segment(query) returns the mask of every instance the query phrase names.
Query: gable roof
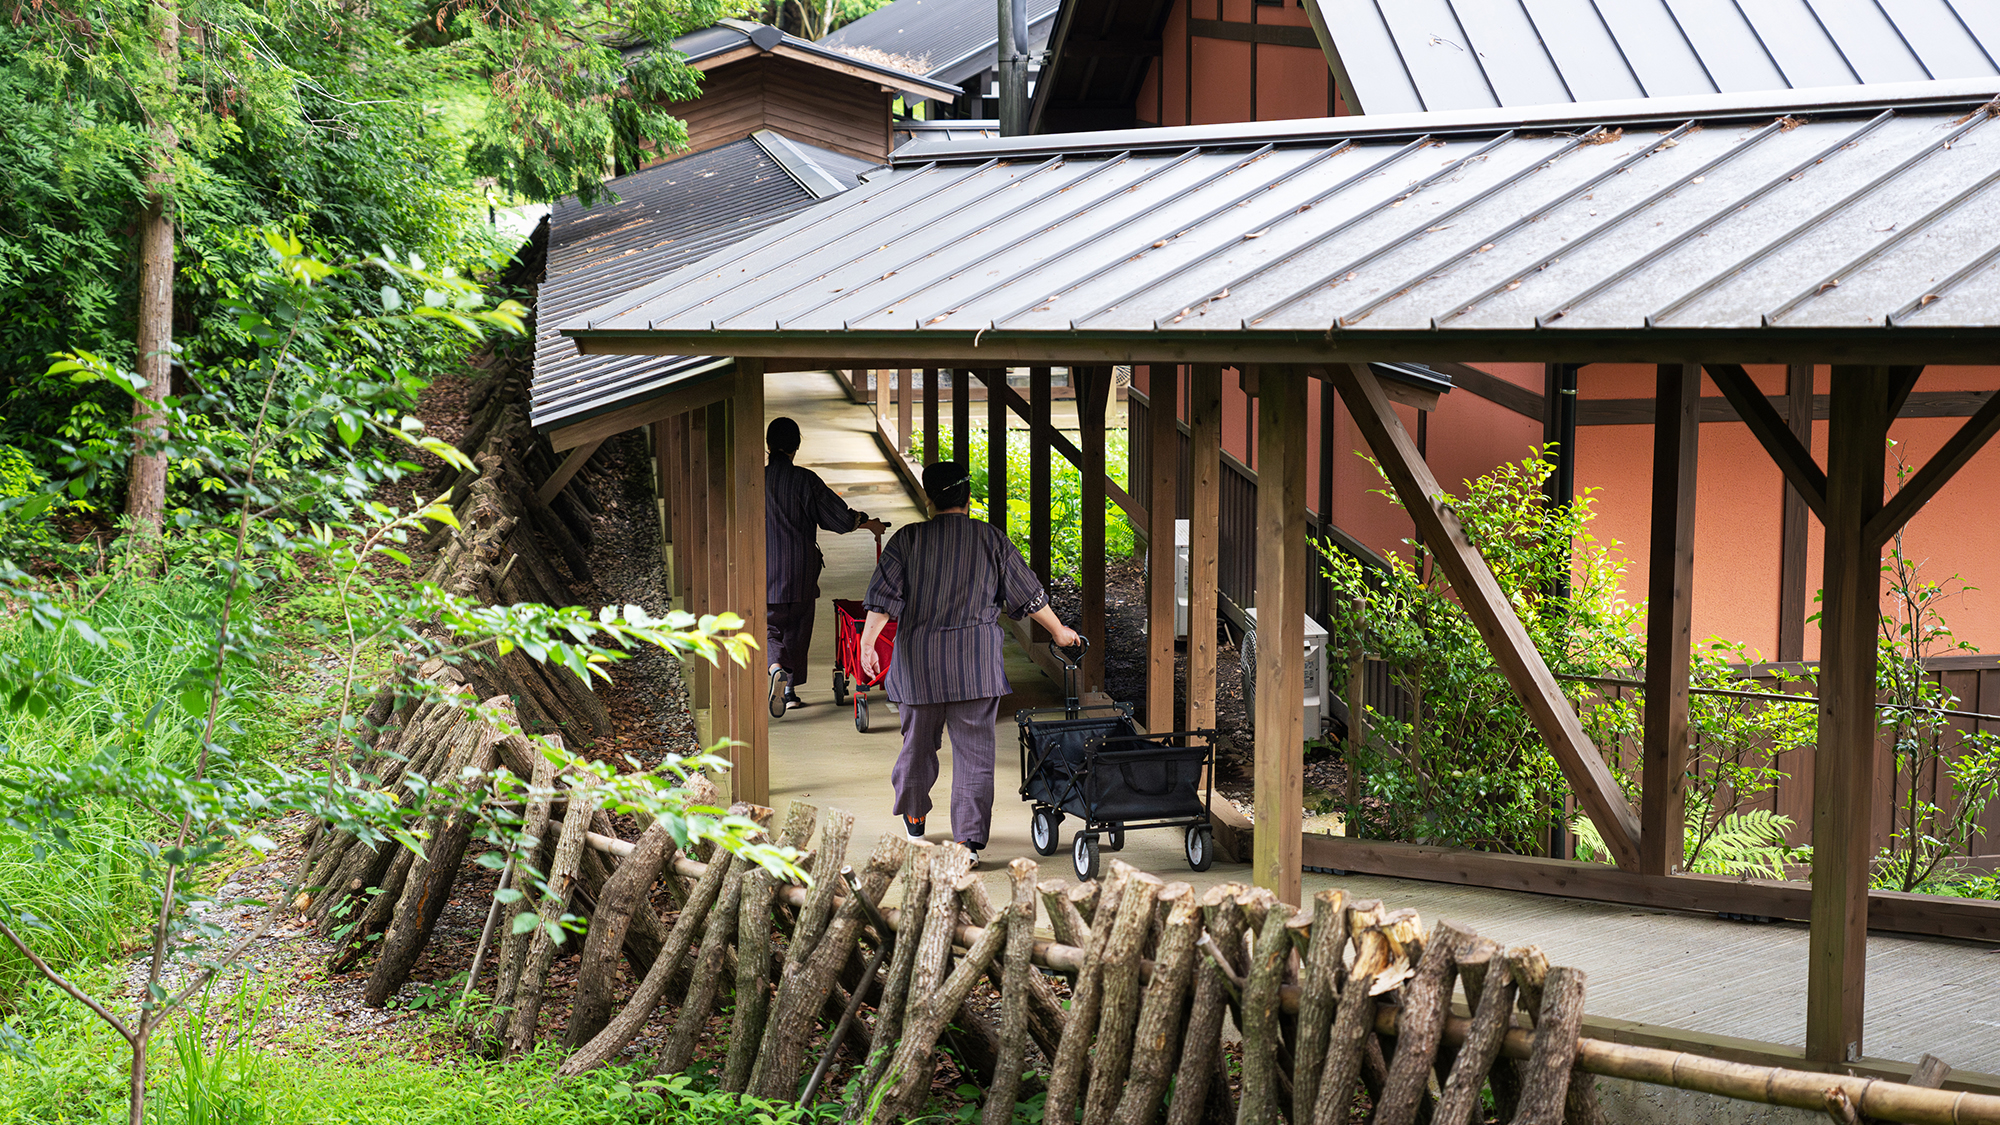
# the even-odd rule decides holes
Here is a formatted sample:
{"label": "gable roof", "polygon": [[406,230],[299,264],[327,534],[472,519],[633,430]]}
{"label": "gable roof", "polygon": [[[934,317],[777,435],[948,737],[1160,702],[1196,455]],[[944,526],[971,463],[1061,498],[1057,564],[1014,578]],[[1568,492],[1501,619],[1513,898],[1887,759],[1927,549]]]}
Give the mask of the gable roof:
{"label": "gable roof", "polygon": [[[922,98],[933,98],[950,101],[962,92],[955,85],[863,59],[790,34],[773,26],[726,18],[714,25],[677,37],[671,46],[686,57],[685,62],[694,69],[704,71],[761,54],[770,54],[871,81]],[[631,50],[645,50],[644,45]]]}
{"label": "gable roof", "polygon": [[[994,0],[897,0],[825,36],[818,42],[827,47],[866,47],[928,63],[927,77],[955,85],[996,65],[998,53],[997,9]],[[1031,45],[1046,37],[1055,17],[1058,0],[1027,0],[1028,38]]]}
{"label": "gable roof", "polygon": [[1846,362],[1971,362],[2000,344],[2000,233],[1989,220],[2000,197],[2000,79],[1661,100],[1591,106],[1241,124],[906,146],[864,186],[559,326],[586,347],[650,347],[729,354],[984,360],[1042,357],[1245,362],[1514,359],[1801,361],[1842,356]]}
{"label": "gable roof", "polygon": [[538,293],[531,419],[538,428],[573,423],[652,392],[717,362],[706,357],[586,356],[556,330],[565,319],[779,222],[817,201],[850,188],[872,164],[763,131],[748,138],[666,161],[606,183],[618,199],[583,208],[573,196],[557,203],[550,212],[546,272]]}
{"label": "gable roof", "polygon": [[2000,4],[1983,0],[1614,0],[1310,0],[1306,4],[1349,104],[1357,113],[1398,113],[1995,76],[2000,73]]}
{"label": "gable roof", "polygon": [[1134,124],[1133,104],[1151,66],[1159,56],[1158,47],[1172,7],[1171,0],[1063,0],[1049,39],[1048,57],[1030,101],[1030,132],[1065,132],[1088,129],[1123,128]]}

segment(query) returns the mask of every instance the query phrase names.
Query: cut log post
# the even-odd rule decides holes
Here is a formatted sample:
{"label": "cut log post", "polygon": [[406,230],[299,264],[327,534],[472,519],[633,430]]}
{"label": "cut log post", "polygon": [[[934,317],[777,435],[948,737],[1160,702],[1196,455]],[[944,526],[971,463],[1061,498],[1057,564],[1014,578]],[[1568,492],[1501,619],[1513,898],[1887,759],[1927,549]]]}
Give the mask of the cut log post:
{"label": "cut log post", "polygon": [[[879,1103],[887,1121],[908,1120],[918,1115],[935,1074],[934,1050],[951,1014],[960,1008],[1002,947],[1008,931],[1006,917],[987,927],[937,990],[930,1003],[911,1008],[887,1078],[888,1090]],[[926,931],[941,920],[934,914],[926,923]]]}
{"label": "cut log post", "polygon": [[921,908],[926,916],[923,939],[917,949],[917,961],[910,985],[913,996],[931,996],[942,983],[946,974],[956,928],[958,881],[969,872],[972,858],[970,851],[958,843],[948,843],[938,847],[931,857],[930,893],[927,905],[905,903],[905,913]]}
{"label": "cut log post", "polygon": [[1038,886],[1050,924],[1051,929],[1057,941],[1063,944],[1081,948],[1088,942],[1088,927],[1075,903],[1069,896],[1070,889],[1065,880],[1053,879],[1041,882]]}
{"label": "cut log post", "polygon": [[793,928],[785,962],[785,972],[791,972],[804,962],[819,941],[833,910],[836,889],[842,884],[837,872],[848,863],[847,855],[854,823],[854,815],[841,809],[832,809],[822,832],[821,843],[812,868],[813,886]]}
{"label": "cut log post", "polygon": [[1165,885],[1158,877],[1136,870],[1128,872],[1119,911],[1102,953],[1098,1030],[1091,1058],[1089,1087],[1085,1100],[1084,1125],[1108,1125],[1128,1075],[1141,998],[1140,962],[1143,943],[1153,928],[1153,903]]}
{"label": "cut log post", "polygon": [[1119,870],[1125,865],[1114,860],[1106,887],[1101,888],[1094,919],[1092,935],[1072,988],[1070,1010],[1056,1058],[1052,1062],[1048,1090],[1044,1102],[1044,1125],[1073,1125],[1091,1045],[1097,1028],[1101,990],[1103,947],[1112,930],[1126,883]]}
{"label": "cut log post", "polygon": [[982,1110],[982,1125],[1011,1125],[1024,1071],[1029,1024],[1029,993],[1031,981],[1038,976],[1031,962],[1035,908],[1034,904],[1036,864],[1025,858],[1016,858],[1008,864],[1011,891],[1002,997],[1001,1046],[994,1084],[989,1088]]}
{"label": "cut log post", "polygon": [[1527,1018],[1530,1028],[1538,1024],[1543,1003],[1546,978],[1550,968],[1547,958],[1538,946],[1528,945],[1511,950],[1508,957],[1508,966],[1517,986],[1520,1006]]}
{"label": "cut log post", "polygon": [[1292,910],[1287,905],[1274,902],[1262,905],[1265,918],[1245,980],[1242,1003],[1243,1072],[1237,1119],[1239,1125],[1276,1125],[1280,1118],[1279,1005],[1283,970],[1291,948],[1286,926]]}
{"label": "cut log post", "polygon": [[[810,956],[798,966],[785,966],[746,1089],[754,1095],[779,1101],[792,1095],[817,1016],[833,994],[834,980],[850,958],[869,919],[862,900],[851,894],[842,902]],[[862,894],[869,904],[881,898],[900,867],[907,871],[912,850],[901,836],[885,832],[876,845],[861,875]],[[910,937],[907,930],[894,938],[899,954]],[[857,986],[864,989],[870,983],[864,979]],[[886,995],[878,1011],[887,1009]]]}
{"label": "cut log post", "polygon": [[[529,802],[522,830],[524,855],[516,859],[516,883],[518,887],[533,888],[538,873],[536,857],[547,834],[551,818],[555,763],[545,755],[537,754],[531,764]],[[495,1042],[504,1044],[530,939],[528,933],[516,931],[512,924],[514,915],[509,911],[496,966],[495,1006],[497,1012],[493,1034]],[[518,901],[525,906],[533,901],[532,893],[525,893]]]}
{"label": "cut log post", "polygon": [[[572,1050],[594,1038],[611,1019],[621,953],[636,913],[652,916],[651,892],[663,868],[670,864],[676,848],[666,822],[658,821],[640,835],[634,850],[603,883],[596,899],[581,959],[575,995],[565,1041]],[[641,968],[634,964],[641,976],[650,965]]]}
{"label": "cut log post", "polygon": [[1479,1106],[1481,1089],[1498,1058],[1514,1006],[1515,986],[1504,965],[1493,965],[1497,951],[1490,941],[1461,952],[1460,969],[1473,1010],[1472,1024],[1450,1071],[1432,1119],[1432,1125],[1468,1125]]}
{"label": "cut log post", "polygon": [[1326,1125],[1346,1121],[1356,1080],[1366,1081],[1369,1047],[1380,1048],[1374,1030],[1378,976],[1394,962],[1396,954],[1379,924],[1383,916],[1380,903],[1367,901],[1349,908],[1349,923],[1355,953],[1340,1000],[1311,1121]]}
{"label": "cut log post", "polygon": [[1301,972],[1297,1046],[1294,1071],[1295,1123],[1302,1116],[1308,1120],[1314,1109],[1329,1036],[1338,1001],[1338,987],[1345,970],[1344,958],[1347,916],[1345,891],[1330,889],[1316,893]]}
{"label": "cut log post", "polygon": [[505,1040],[508,1054],[517,1056],[530,1050],[535,1043],[544,988],[555,950],[555,940],[549,929],[564,915],[581,857],[589,816],[577,814],[579,809],[593,808],[598,798],[592,775],[584,774],[569,789],[570,814],[565,821],[547,877],[548,889],[537,908],[542,922],[534,929],[515,996],[514,1010]]}
{"label": "cut log post", "polygon": [[[1025,983],[1029,1034],[1040,1048],[1046,1058],[1053,1059],[1058,1049],[1066,1016],[1047,979],[1039,972],[1031,970]],[[968,880],[959,900],[968,922],[974,926],[984,926],[998,913],[993,907],[982,881],[975,877]],[[989,973],[989,979],[1005,996],[1004,968],[997,964]],[[1032,934],[1032,908],[1028,931]]]}
{"label": "cut log post", "polygon": [[1161,928],[1151,980],[1147,983],[1134,1040],[1129,1081],[1122,1092],[1112,1119],[1115,1125],[1153,1125],[1160,1115],[1161,1103],[1174,1071],[1188,986],[1195,964],[1194,942],[1202,907],[1193,894],[1179,895]]}
{"label": "cut log post", "polygon": [[[645,975],[632,996],[604,1030],[571,1055],[558,1070],[558,1077],[574,1076],[603,1065],[621,1052],[643,1029],[686,960],[696,932],[705,927],[706,920],[720,892],[730,866],[718,850],[712,854],[704,872],[691,891],[659,957]],[[737,806],[730,811],[737,812],[749,806]]]}
{"label": "cut log post", "polygon": [[702,943],[694,964],[692,983],[653,1068],[654,1074],[674,1074],[686,1070],[692,1060],[697,1043],[712,1013],[724,970],[724,955],[728,944],[737,929],[737,919],[743,896],[743,886],[752,865],[741,857],[732,857],[716,906],[709,914]]}
{"label": "cut log post", "polygon": [[1458,945],[1470,935],[1448,923],[1440,922],[1432,930],[1412,978],[1401,988],[1397,1045],[1376,1115],[1378,1125],[1413,1125],[1429,1088],[1449,1002],[1450,972]]}
{"label": "cut log post", "polygon": [[[730,1039],[721,1088],[728,1092],[744,1093],[764,1034],[770,994],[774,878],[762,869],[751,872],[744,885],[738,923],[737,946],[738,964]],[[844,853],[845,836],[840,842]]]}
{"label": "cut log post", "polygon": [[[1506,971],[1515,985],[1517,1004],[1523,1013],[1525,1026],[1532,1028],[1538,1015],[1548,962],[1539,947],[1528,945],[1509,950],[1503,958],[1495,961],[1490,971]],[[1497,1119],[1502,1122],[1512,1121],[1517,1112],[1522,1091],[1521,1062],[1513,1059],[1503,1059],[1490,1071],[1489,1082],[1494,1097]]]}
{"label": "cut log post", "polygon": [[[1224,1098],[1228,1095],[1226,1082],[1214,1083],[1221,1066],[1220,1043],[1222,1026],[1227,1004],[1225,994],[1226,982],[1221,970],[1203,959],[1196,960],[1194,998],[1188,1017],[1182,1056],[1175,1074],[1172,1099],[1168,1108],[1167,1125],[1196,1125],[1204,1120],[1211,1084],[1220,1084]],[[1234,899],[1234,888],[1226,884],[1205,890],[1200,900],[1207,938],[1224,947],[1240,944],[1243,923],[1241,910]]]}
{"label": "cut log post", "polygon": [[[427,845],[423,856],[414,863],[392,920],[386,929],[377,962],[363,993],[364,1005],[382,1008],[406,980],[428,942],[455,884],[477,813],[471,805],[454,807],[448,801],[426,821]],[[440,797],[472,797],[458,776],[469,767],[481,780],[470,783],[474,793],[484,788],[484,777],[492,770],[499,733],[482,723],[470,726],[452,757]],[[509,710],[505,697],[486,700],[484,706]]]}
{"label": "cut log post", "polygon": [[903,910],[871,1040],[868,1062],[858,1088],[865,1095],[850,1101],[842,1117],[843,1125],[852,1125],[872,1116],[881,1119],[867,1094],[880,1086],[892,1061],[894,1046],[901,1036],[917,954],[925,926],[925,913],[917,906],[928,901],[935,845],[915,844],[910,847],[901,878]]}
{"label": "cut log post", "polygon": [[1513,1119],[1514,1125],[1556,1125],[1561,1121],[1584,1014],[1585,974],[1580,970],[1557,967],[1549,969],[1533,1037],[1533,1051],[1521,1073],[1523,1087],[1519,1106]]}

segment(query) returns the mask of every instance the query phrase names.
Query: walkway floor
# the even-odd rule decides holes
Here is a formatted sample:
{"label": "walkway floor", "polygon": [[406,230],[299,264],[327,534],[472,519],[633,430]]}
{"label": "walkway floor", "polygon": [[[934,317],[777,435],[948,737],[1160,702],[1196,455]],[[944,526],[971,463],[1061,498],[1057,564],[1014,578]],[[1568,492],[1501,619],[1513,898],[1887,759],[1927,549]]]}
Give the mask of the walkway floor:
{"label": "walkway floor", "polygon": [[[1744,925],[1702,916],[1417,881],[1308,874],[1306,895],[1329,886],[1450,920],[1506,944],[1538,943],[1553,962],[1587,971],[1592,1016],[1778,1044],[1803,1044],[1807,937],[1803,924]],[[1871,936],[1866,1055],[1911,1063],[1928,1051],[1960,1070],[2000,1074],[2000,949],[1975,943],[1878,935]],[[858,848],[900,828],[891,810],[889,775],[899,744],[895,720],[878,696],[871,732],[858,733],[850,709],[832,705],[830,678],[833,636],[830,605],[821,605],[810,681],[801,692],[810,705],[773,723],[771,739],[772,800],[783,810],[794,798],[854,812]],[[829,374],[773,375],[767,382],[767,411],[797,419],[805,436],[798,463],[815,469],[854,506],[899,525],[921,516],[873,439],[869,409],[848,403]],[[1011,644],[1008,673],[1016,692],[1001,705],[994,826],[985,868],[996,899],[1006,897],[1004,864],[1016,855],[1033,858],[1026,806],[1014,799],[1020,777],[1013,712],[1020,707],[1060,704],[1060,691]],[[1134,831],[1119,858],[1168,879],[1203,885],[1248,878],[1247,866],[1218,863],[1203,875],[1188,871],[1177,830]],[[828,566],[822,580],[823,599],[862,596],[874,561],[874,539],[863,534],[820,537]],[[948,760],[931,823],[935,841],[948,840]],[[1047,875],[1075,878],[1066,852],[1040,860]]]}

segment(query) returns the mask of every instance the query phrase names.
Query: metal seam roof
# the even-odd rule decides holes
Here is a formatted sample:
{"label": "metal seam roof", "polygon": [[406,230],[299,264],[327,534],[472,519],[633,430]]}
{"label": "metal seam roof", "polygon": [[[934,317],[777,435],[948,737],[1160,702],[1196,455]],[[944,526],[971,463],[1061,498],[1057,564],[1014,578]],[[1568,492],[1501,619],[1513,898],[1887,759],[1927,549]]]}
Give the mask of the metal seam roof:
{"label": "metal seam roof", "polygon": [[1680,117],[1654,102],[1645,124],[1571,105],[1566,122],[1472,120],[1461,114],[1292,123],[1284,130],[1159,130],[925,147],[921,163],[900,150],[890,171],[695,265],[563,322],[564,334],[680,341],[767,339],[838,355],[845,339],[951,340],[976,347],[982,338],[1169,339],[1220,333],[1242,339],[1385,338],[1389,335],[1668,333],[1681,340],[1781,329],[1946,329],[2000,340],[2000,172],[1999,79],[1901,89],[1899,101],[1792,95],[1789,107],[1757,94]]}
{"label": "metal seam roof", "polygon": [[[997,11],[992,0],[897,0],[826,35],[818,42],[827,47],[864,46],[928,63],[927,76],[955,85],[997,63]],[[1030,47],[1038,50],[1054,21],[1058,0],[1027,0]]]}
{"label": "metal seam roof", "polygon": [[564,319],[730,245],[856,183],[859,172],[873,165],[763,131],[748,138],[665,162],[608,182],[617,199],[585,208],[568,198],[551,209],[546,273],[537,295],[536,351],[531,399],[533,424],[543,427],[572,423],[652,393],[675,380],[708,374],[716,361],[706,356],[602,356],[581,354],[556,328]]}
{"label": "metal seam roof", "polygon": [[1360,113],[1419,112],[1578,101],[1995,76],[2000,73],[2000,8],[1988,0],[1774,0],[1753,4],[1724,0],[1619,0],[1611,4],[1574,0],[1313,0],[1315,22],[1331,42],[1331,60]]}

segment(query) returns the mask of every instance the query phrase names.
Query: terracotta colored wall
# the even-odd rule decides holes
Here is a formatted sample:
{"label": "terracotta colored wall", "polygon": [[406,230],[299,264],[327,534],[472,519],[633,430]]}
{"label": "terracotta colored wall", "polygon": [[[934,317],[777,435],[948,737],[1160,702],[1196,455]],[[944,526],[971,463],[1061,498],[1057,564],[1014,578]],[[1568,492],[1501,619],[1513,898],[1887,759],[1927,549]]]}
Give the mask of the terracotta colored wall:
{"label": "terracotta colored wall", "polygon": [[1306,12],[1298,7],[1257,4],[1250,0],[1176,0],[1162,33],[1162,56],[1156,60],[1135,97],[1134,112],[1138,120],[1150,124],[1173,125],[1320,117],[1346,112],[1336,96],[1325,56],[1316,48],[1188,36],[1189,18],[1244,24],[1310,27]]}
{"label": "terracotta colored wall", "polygon": [[[1720,636],[1746,643],[1767,657],[1774,656],[1777,636],[1783,478],[1741,423],[1706,423],[1701,428],[1698,464],[1693,622],[1696,637]],[[1984,586],[1947,602],[1943,614],[1959,636],[1985,652],[2000,651],[2000,523],[1993,516],[1995,497],[2000,497],[2000,447],[1988,446],[1907,526],[1904,553],[1925,562],[1923,576],[1938,581],[1957,573],[1969,585]],[[1643,598],[1646,584],[1652,443],[1650,426],[1583,426],[1578,431],[1578,485],[1598,488],[1598,536],[1619,541],[1629,560],[1627,591],[1635,600]],[[1964,422],[1964,418],[1906,418],[1893,424],[1887,459],[1892,480],[1898,456],[1914,468],[1921,465]],[[1654,368],[1637,365],[1595,365],[1582,370],[1581,398],[1651,398],[1654,390]],[[1982,390],[2000,386],[2000,368],[1933,368],[1920,379],[1917,391]],[[1808,518],[1807,590],[1819,590],[1823,536],[1817,520]],[[1767,395],[1783,393],[1783,369],[1753,366],[1751,372]],[[1813,452],[1825,463],[1826,422],[1813,427]],[[1820,644],[1815,626],[1806,627],[1805,657],[1816,660]],[[1815,394],[1829,393],[1830,372],[1822,366],[1815,374]],[[1706,379],[1704,395],[1720,395]]]}

